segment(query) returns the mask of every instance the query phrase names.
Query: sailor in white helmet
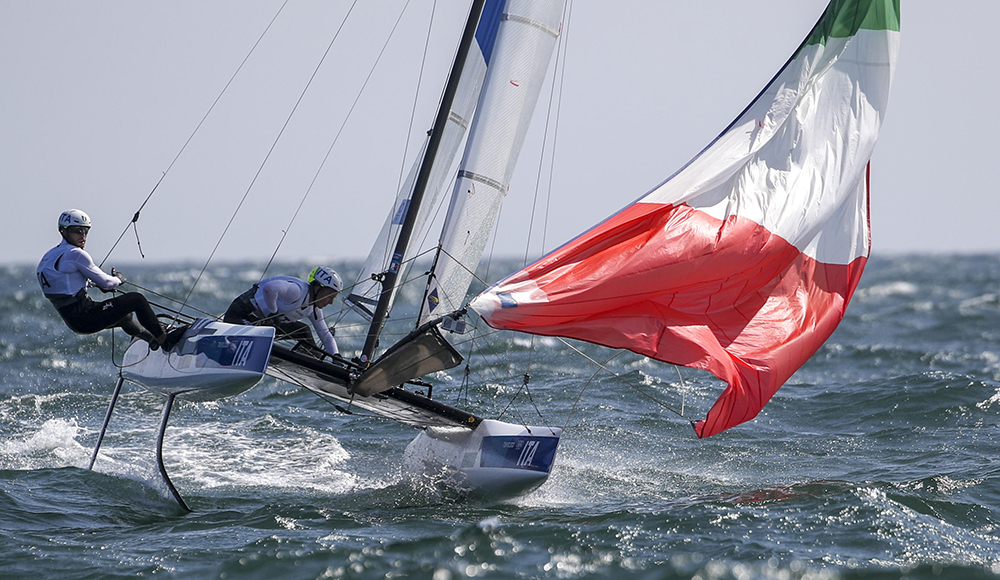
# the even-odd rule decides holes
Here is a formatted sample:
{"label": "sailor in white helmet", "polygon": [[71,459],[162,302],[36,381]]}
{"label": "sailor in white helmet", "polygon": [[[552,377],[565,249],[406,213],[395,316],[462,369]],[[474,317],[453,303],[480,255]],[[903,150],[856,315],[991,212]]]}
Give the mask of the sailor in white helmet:
{"label": "sailor in white helmet", "polygon": [[306,317],[311,321],[323,345],[323,350],[330,355],[340,355],[332,330],[326,325],[321,309],[331,304],[343,287],[341,277],[333,269],[321,266],[312,270],[307,281],[293,277],[281,276],[265,279],[234,299],[224,316],[224,322],[235,324],[266,325],[273,326],[278,330],[277,338],[282,338],[303,341],[315,347],[315,341],[307,325],[299,320]]}
{"label": "sailor in white helmet", "polygon": [[145,339],[154,350],[162,346],[168,351],[173,340],[163,329],[145,297],[137,292],[124,293],[105,301],[95,302],[86,294],[86,288],[95,286],[105,292],[112,292],[124,281],[124,277],[116,273],[110,276],[100,269],[84,249],[91,224],[89,216],[81,210],[71,209],[63,212],[58,219],[58,229],[63,239],[60,244],[46,253],[39,263],[36,274],[43,293],[52,303],[69,328],[77,333],[88,334],[118,326],[131,336]]}

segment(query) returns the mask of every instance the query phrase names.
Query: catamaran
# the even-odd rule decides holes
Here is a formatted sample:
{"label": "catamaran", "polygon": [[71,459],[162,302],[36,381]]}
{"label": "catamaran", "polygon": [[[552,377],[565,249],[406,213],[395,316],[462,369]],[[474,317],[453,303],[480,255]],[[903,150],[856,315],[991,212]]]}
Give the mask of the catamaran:
{"label": "catamaran", "polygon": [[[272,329],[226,325],[210,319],[195,320],[175,350],[152,352],[140,341],[128,348],[123,379],[167,396],[156,452],[161,473],[179,503],[186,507],[162,466],[162,438],[174,398],[202,400],[232,396],[250,387],[265,374],[340,401],[344,409],[358,408],[418,428],[418,435],[404,452],[404,462],[415,469],[441,472],[457,488],[493,496],[519,495],[542,484],[551,472],[563,429],[554,426],[513,424],[480,417],[433,399],[433,374],[458,367],[465,359],[448,338],[484,330],[479,320],[497,329],[582,340],[614,349],[626,349],[658,361],[708,371],[728,384],[704,419],[691,422],[697,437],[708,437],[754,418],[778,389],[833,334],[856,288],[869,255],[869,163],[885,113],[899,44],[899,0],[832,0],[802,44],[761,92],[714,141],[669,178],[598,225],[471,298],[467,295],[503,200],[562,27],[564,0],[474,0],[428,137],[346,302],[370,323],[363,348],[353,361],[275,342]],[[413,331],[384,350],[380,343],[407,267],[415,257],[413,240],[429,221],[429,210],[450,183],[452,194]]]}

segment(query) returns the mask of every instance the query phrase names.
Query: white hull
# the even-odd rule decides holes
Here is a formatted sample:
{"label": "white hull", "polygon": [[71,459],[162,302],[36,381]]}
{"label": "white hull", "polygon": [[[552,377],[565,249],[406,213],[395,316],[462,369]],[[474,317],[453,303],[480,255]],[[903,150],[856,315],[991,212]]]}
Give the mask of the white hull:
{"label": "white hull", "polygon": [[128,381],[155,392],[194,401],[210,401],[235,396],[255,386],[262,378],[269,359],[274,336],[274,328],[233,325],[199,318],[185,333],[177,345],[169,353],[162,350],[151,351],[145,341],[135,340],[126,351],[123,362],[122,376]]}
{"label": "white hull", "polygon": [[442,478],[447,485],[469,494],[497,498],[511,497],[528,492],[544,483],[551,471],[562,430],[548,427],[526,427],[493,420],[484,420],[475,430],[449,427],[432,427],[424,430],[408,445],[404,454],[404,469],[413,475],[430,477],[436,480]]}

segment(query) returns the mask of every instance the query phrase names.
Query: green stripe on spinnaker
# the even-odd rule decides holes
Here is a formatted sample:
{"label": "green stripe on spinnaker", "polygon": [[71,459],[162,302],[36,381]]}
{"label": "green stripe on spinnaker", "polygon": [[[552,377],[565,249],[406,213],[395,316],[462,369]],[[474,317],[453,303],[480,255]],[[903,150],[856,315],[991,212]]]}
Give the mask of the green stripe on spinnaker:
{"label": "green stripe on spinnaker", "polygon": [[845,38],[854,36],[860,29],[900,31],[900,0],[831,0],[824,15],[803,45],[825,44],[828,38]]}

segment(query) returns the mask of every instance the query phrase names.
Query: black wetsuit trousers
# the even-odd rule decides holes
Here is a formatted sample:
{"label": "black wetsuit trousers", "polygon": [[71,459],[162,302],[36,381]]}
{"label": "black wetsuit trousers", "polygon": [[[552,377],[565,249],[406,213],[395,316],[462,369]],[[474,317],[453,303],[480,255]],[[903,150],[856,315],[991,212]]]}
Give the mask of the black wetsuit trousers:
{"label": "black wetsuit trousers", "polygon": [[[57,309],[68,327],[76,333],[89,334],[108,328],[119,327],[131,336],[141,335],[145,330],[153,339],[164,332],[159,322],[145,297],[138,292],[129,292],[98,303],[85,294],[76,303]],[[133,316],[133,312],[138,319],[138,324]]]}

